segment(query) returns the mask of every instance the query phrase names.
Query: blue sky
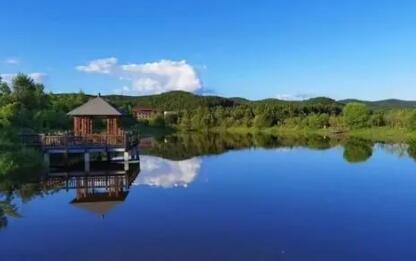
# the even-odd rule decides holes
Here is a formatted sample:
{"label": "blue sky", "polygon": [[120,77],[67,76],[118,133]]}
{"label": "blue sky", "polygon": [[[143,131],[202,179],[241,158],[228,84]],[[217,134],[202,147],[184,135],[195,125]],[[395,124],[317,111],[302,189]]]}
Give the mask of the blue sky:
{"label": "blue sky", "polygon": [[298,98],[313,96],[327,96],[339,99],[352,97],[372,100],[388,98],[416,99],[416,1],[319,1],[276,1],[231,1],[163,1],[159,0],[147,1],[13,1],[3,2],[0,17],[0,29],[2,33],[0,44],[0,72],[6,79],[17,72],[31,73],[37,80],[44,81],[48,90],[55,92],[84,91],[88,93],[120,93],[138,95],[177,89],[228,96],[240,96],[253,99],[269,97]]}

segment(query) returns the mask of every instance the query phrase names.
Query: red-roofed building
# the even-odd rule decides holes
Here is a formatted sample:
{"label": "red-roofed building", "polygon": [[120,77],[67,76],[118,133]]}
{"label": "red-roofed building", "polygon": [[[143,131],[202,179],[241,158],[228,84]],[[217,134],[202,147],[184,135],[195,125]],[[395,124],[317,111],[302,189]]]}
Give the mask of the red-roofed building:
{"label": "red-roofed building", "polygon": [[150,119],[155,116],[158,112],[158,110],[151,108],[137,106],[133,109],[133,113],[137,120],[145,120]]}

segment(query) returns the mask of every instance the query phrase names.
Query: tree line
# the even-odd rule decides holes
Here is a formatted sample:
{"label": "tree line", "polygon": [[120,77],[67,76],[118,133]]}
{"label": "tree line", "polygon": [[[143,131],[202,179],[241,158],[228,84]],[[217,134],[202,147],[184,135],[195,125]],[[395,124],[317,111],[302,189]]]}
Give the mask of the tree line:
{"label": "tree line", "polygon": [[[212,128],[262,128],[279,127],[316,129],[331,128],[340,130],[375,127],[404,128],[416,130],[416,110],[411,108],[392,109],[392,108],[372,109],[363,103],[351,102],[344,104],[328,98],[322,97],[301,101],[285,101],[273,99],[268,99],[257,101],[251,101],[239,98],[226,98],[215,96],[201,96],[179,91],[162,94],[136,97],[130,96],[111,95],[104,97],[128,116],[124,121],[127,128],[134,124],[132,110],[137,104],[154,108],[160,111],[168,110],[176,112],[165,116],[161,113],[156,115],[144,124],[158,127],[169,126],[184,130],[204,130]],[[61,94],[46,93],[44,85],[35,82],[28,76],[19,73],[9,85],[0,79],[0,128],[7,129],[32,130],[38,132],[58,131],[71,129],[71,123],[66,113],[85,102],[91,97],[83,93]]]}
{"label": "tree line", "polygon": [[38,131],[61,130],[67,129],[70,125],[69,119],[65,114],[70,110],[80,105],[88,100],[88,96],[81,92],[76,94],[58,95],[52,93],[46,94],[44,85],[36,82],[25,74],[20,74],[13,78],[12,82],[9,84],[0,79],[0,128],[4,130],[7,129],[31,130]]}
{"label": "tree line", "polygon": [[224,129],[236,127],[237,128],[253,128],[260,129],[278,127],[304,129],[320,129],[331,128],[335,130],[344,131],[354,129],[378,127],[401,128],[405,128],[412,131],[416,129],[416,109],[395,109],[373,110],[363,103],[352,102],[345,105],[333,102],[307,103],[299,103],[277,104],[276,103],[250,104],[244,104],[231,107],[199,107],[194,110],[183,110],[178,112],[178,114],[165,117],[158,115],[148,122],[150,125],[159,126],[168,125],[184,130],[204,130],[212,128],[217,128]]}

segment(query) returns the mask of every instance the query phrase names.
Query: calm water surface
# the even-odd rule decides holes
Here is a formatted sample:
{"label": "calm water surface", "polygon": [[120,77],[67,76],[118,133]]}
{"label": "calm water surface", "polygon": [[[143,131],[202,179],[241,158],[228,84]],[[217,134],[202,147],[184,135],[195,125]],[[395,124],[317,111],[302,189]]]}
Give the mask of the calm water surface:
{"label": "calm water surface", "polygon": [[223,138],[174,138],[144,141],[139,172],[132,164],[129,176],[107,178],[116,188],[109,189],[97,187],[87,191],[82,189],[82,181],[74,179],[65,183],[58,179],[36,184],[26,184],[7,197],[2,193],[3,208],[15,206],[18,217],[3,215],[3,228],[0,232],[0,246],[1,260],[118,260],[122,258],[139,260],[416,260],[416,161],[410,156],[412,151],[407,145],[384,145],[358,141],[339,142],[322,139],[299,142],[276,139],[264,141],[257,137],[247,142],[237,138],[232,142],[225,142]]}

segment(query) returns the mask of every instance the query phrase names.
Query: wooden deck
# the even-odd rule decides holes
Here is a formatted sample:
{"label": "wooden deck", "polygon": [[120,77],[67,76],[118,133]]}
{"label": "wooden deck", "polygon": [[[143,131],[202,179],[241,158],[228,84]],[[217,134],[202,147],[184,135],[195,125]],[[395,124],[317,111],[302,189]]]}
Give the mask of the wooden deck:
{"label": "wooden deck", "polygon": [[47,188],[64,188],[68,189],[91,188],[108,188],[112,187],[117,184],[128,189],[137,177],[140,171],[140,167],[137,167],[128,172],[120,170],[118,171],[95,171],[87,173],[79,171],[49,173],[46,179],[42,181],[41,185]]}
{"label": "wooden deck", "polygon": [[64,135],[46,135],[42,134],[36,135],[22,135],[21,138],[23,143],[30,146],[40,147],[43,151],[60,150],[70,151],[77,150],[105,150],[109,151],[118,149],[127,150],[138,144],[138,138],[130,134],[126,133],[122,135],[93,134],[84,136]]}

